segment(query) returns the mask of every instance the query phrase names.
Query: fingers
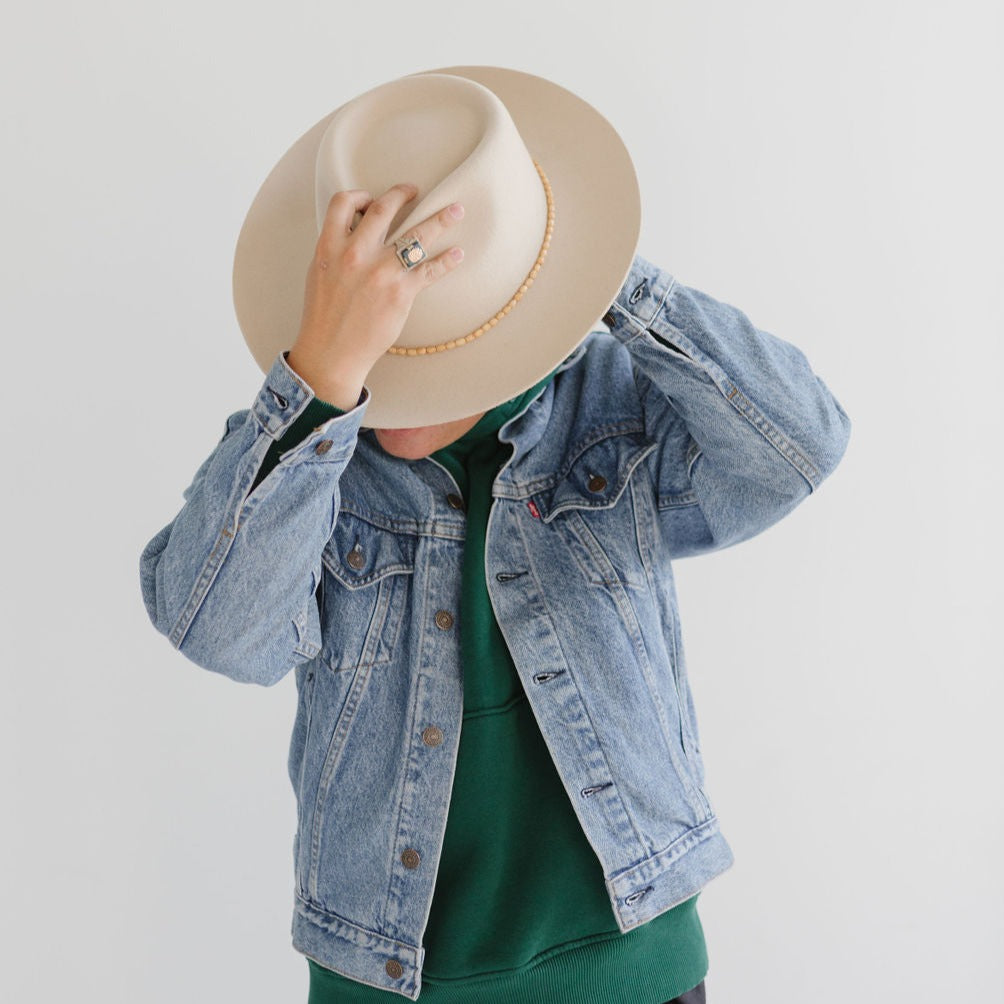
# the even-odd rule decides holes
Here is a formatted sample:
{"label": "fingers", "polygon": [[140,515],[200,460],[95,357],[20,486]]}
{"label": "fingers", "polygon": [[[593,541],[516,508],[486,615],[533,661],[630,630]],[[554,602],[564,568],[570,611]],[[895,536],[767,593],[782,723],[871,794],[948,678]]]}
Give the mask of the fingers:
{"label": "fingers", "polygon": [[[418,190],[414,184],[402,182],[393,186],[375,200],[366,190],[346,190],[335,193],[329,202],[318,249],[336,253],[342,263],[357,266],[368,262],[370,266],[418,277],[405,280],[421,286],[428,285],[459,264],[463,257],[463,250],[454,246],[410,269],[403,270],[394,248],[386,246],[387,233],[391,222],[405,204],[416,197]],[[407,231],[403,236],[417,239],[428,251],[446,230],[464,217],[464,208],[459,202],[437,211]],[[357,212],[363,214],[353,230],[352,222]]]}
{"label": "fingers", "polygon": [[405,203],[415,198],[418,191],[417,186],[411,183],[400,183],[393,186],[376,199],[371,202],[354,231],[355,239],[364,241],[372,247],[377,248],[385,243],[388,230],[391,222]]}
{"label": "fingers", "polygon": [[351,232],[352,220],[357,212],[363,213],[372,202],[373,198],[369,192],[364,190],[347,190],[336,192],[329,201],[322,230],[328,237],[347,237]]}
{"label": "fingers", "polygon": [[462,248],[456,246],[447,249],[441,253],[423,262],[411,270],[411,273],[418,277],[414,280],[421,286],[428,286],[458,266],[461,262],[464,254]]}
{"label": "fingers", "polygon": [[[433,246],[444,231],[457,223],[464,217],[464,207],[458,202],[444,208],[438,211],[405,232],[401,237],[417,239],[427,251]],[[419,271],[421,267],[411,271]]]}
{"label": "fingers", "polygon": [[[464,211],[463,205],[459,202],[443,208],[406,232],[403,236],[417,238],[424,248],[428,248],[447,229],[463,219]],[[407,280],[417,283],[421,287],[428,286],[458,266],[463,259],[464,253],[460,246],[455,245],[423,262],[408,272],[416,278]]]}

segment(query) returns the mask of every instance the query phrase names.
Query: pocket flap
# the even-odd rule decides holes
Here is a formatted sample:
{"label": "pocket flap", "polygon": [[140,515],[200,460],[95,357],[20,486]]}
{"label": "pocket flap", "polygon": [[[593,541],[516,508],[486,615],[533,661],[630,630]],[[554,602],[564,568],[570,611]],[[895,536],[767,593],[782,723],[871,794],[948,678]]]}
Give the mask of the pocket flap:
{"label": "pocket flap", "polygon": [[334,529],[322,553],[322,560],[332,575],[349,588],[360,588],[371,584],[390,574],[405,574],[414,572],[416,539],[413,535],[395,533],[375,526],[349,512],[340,511]]}
{"label": "pocket flap", "polygon": [[552,489],[536,494],[533,499],[545,523],[549,522],[562,510],[608,508],[614,506],[620,497],[634,468],[656,448],[657,444],[646,438],[643,433],[635,432],[608,436],[590,445],[576,456],[565,474]]}

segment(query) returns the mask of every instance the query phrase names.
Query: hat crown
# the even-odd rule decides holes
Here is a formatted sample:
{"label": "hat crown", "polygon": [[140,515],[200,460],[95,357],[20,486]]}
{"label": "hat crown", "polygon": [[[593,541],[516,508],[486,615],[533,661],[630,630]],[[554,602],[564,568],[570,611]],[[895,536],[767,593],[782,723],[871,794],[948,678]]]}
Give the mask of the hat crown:
{"label": "hat crown", "polygon": [[[396,346],[406,348],[437,344],[469,334],[490,319],[511,300],[536,262],[547,229],[547,197],[532,156],[504,103],[493,91],[472,79],[446,74],[428,73],[399,78],[369,90],[339,108],[333,115],[319,143],[315,166],[315,207],[319,233],[332,195],[341,190],[366,189],[375,199],[396,183],[410,181],[418,187],[418,196],[406,203],[390,222],[386,244],[392,248],[395,239],[456,200],[463,203],[466,216],[423,245],[430,258],[458,243],[465,250],[464,264],[422,289],[415,299]],[[509,314],[482,337],[504,339]]]}

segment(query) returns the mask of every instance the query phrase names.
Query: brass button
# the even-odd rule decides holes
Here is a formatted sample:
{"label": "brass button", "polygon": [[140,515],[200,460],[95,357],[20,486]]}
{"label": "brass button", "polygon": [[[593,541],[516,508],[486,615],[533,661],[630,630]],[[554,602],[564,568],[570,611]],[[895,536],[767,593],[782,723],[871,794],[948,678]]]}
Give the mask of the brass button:
{"label": "brass button", "polygon": [[439,610],[435,615],[435,624],[441,629],[446,630],[453,626],[454,620],[453,616],[447,610]]}
{"label": "brass button", "polygon": [[346,560],[350,567],[357,571],[365,565],[365,558],[358,544],[347,554]]}
{"label": "brass button", "polygon": [[606,479],[600,475],[592,475],[587,484],[588,489],[592,492],[600,492],[606,487],[607,483]]}
{"label": "brass button", "polygon": [[390,959],[386,962],[385,969],[386,973],[392,978],[397,979],[403,975],[403,968],[399,961],[395,959]]}
{"label": "brass button", "polygon": [[406,868],[412,869],[417,868],[420,862],[420,857],[417,851],[411,848],[408,848],[402,852],[401,857],[402,862]]}
{"label": "brass button", "polygon": [[455,509],[462,510],[464,509],[464,502],[462,498],[455,493],[449,493],[447,496],[447,501],[450,506]]}
{"label": "brass button", "polygon": [[315,446],[315,453],[321,455],[327,453],[333,445],[332,440],[328,439],[324,439]]}
{"label": "brass button", "polygon": [[615,326],[616,322],[616,318],[612,310],[611,310],[603,315],[602,320],[604,324],[611,327]]}
{"label": "brass button", "polygon": [[444,736],[441,729],[435,726],[429,726],[423,729],[422,736],[423,742],[429,746],[439,746],[443,741]]}

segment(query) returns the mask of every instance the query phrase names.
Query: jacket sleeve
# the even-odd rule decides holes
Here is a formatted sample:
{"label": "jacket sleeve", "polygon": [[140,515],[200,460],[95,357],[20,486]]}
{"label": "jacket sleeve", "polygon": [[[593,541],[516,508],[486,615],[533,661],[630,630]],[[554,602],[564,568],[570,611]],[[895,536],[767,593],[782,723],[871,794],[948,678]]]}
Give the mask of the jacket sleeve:
{"label": "jacket sleeve", "polygon": [[[184,506],[144,547],[139,562],[141,590],[153,626],[193,663],[241,682],[274,685],[294,666],[318,654],[321,646],[320,618],[315,593],[321,580],[321,553],[334,528],[340,501],[339,480],[355,449],[370,392],[365,387],[356,406],[345,413],[316,399],[311,388],[288,366],[285,352],[278,354],[251,407],[229,415],[222,437],[183,492]],[[315,416],[322,419],[316,427],[305,427]]]}
{"label": "jacket sleeve", "polygon": [[785,516],[835,469],[848,444],[851,423],[844,409],[796,346],[754,326],[742,311],[684,284],[638,255],[604,321],[631,354],[647,432],[661,446],[653,455],[658,510],[671,557],[685,557],[723,548],[755,536]]}

